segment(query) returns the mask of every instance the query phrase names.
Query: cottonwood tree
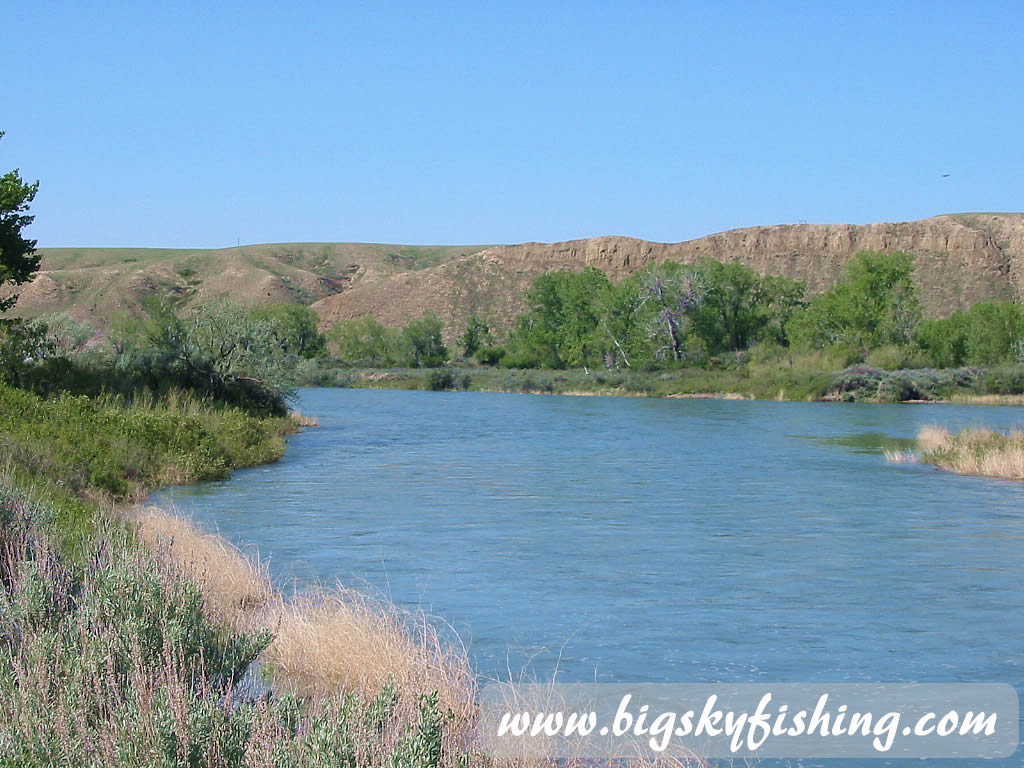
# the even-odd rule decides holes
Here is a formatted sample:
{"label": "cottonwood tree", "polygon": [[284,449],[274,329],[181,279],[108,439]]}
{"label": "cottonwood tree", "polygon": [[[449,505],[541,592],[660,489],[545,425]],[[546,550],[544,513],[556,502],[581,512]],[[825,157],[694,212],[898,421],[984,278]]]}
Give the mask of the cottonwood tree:
{"label": "cottonwood tree", "polygon": [[405,359],[405,363],[413,367],[437,367],[443,365],[448,357],[448,351],[442,339],[443,324],[435,314],[429,312],[417,319],[409,320],[402,329],[399,339]]}
{"label": "cottonwood tree", "polygon": [[601,299],[611,287],[606,275],[598,269],[588,267],[580,272],[558,271],[539,276],[526,296],[528,311],[521,316],[510,340],[510,346],[518,349],[526,361],[552,368],[564,368],[568,366],[582,366],[598,357],[608,343],[598,333]]}
{"label": "cottonwood tree", "polygon": [[844,281],[813,300],[806,310],[794,314],[787,327],[787,332],[793,343],[799,346],[824,347],[836,344],[847,344],[869,350],[886,344],[904,345],[911,342],[922,314],[917,285],[913,282],[914,256],[903,252],[885,254],[864,250],[847,264]]}
{"label": "cottonwood tree", "polygon": [[686,326],[688,315],[698,307],[702,300],[702,288],[699,276],[695,271],[673,262],[666,262],[648,270],[641,276],[641,307],[646,306],[653,316],[648,329],[655,344],[655,358],[670,356],[675,361],[683,360],[686,344]]}
{"label": "cottonwood tree", "polygon": [[784,326],[793,312],[804,306],[805,284],[783,276],[762,275],[746,265],[736,262],[725,263],[705,258],[696,268],[702,291],[700,303],[691,309],[692,331],[703,340],[711,353],[741,351],[760,341],[785,344]]}
{"label": "cottonwood tree", "polygon": [[479,350],[494,343],[494,338],[490,324],[475,314],[470,316],[464,333],[455,342],[462,350],[462,359],[469,359]]}

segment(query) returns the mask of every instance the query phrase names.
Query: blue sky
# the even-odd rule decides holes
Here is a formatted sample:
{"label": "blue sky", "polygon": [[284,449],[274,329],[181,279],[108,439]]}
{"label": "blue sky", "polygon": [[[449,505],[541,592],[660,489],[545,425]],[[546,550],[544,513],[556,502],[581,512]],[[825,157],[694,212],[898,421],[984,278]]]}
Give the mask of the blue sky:
{"label": "blue sky", "polygon": [[787,2],[231,3],[47,2],[10,3],[4,12],[5,85],[0,118],[0,172],[19,166],[24,177],[41,181],[31,233],[42,245],[205,247],[284,241],[348,241],[451,244],[563,240],[611,233],[674,242],[733,227],[799,222],[830,223],[915,219],[947,212],[1024,210],[1024,4],[1017,2]]}

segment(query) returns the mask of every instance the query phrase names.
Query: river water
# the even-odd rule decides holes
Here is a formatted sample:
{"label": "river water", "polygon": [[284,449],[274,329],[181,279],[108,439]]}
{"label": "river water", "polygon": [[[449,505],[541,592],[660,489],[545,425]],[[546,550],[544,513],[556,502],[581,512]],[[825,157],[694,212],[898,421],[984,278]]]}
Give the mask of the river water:
{"label": "river water", "polygon": [[609,682],[1006,682],[1024,688],[1024,483],[953,475],[923,465],[886,463],[882,448],[901,449],[923,425],[1011,427],[1024,422],[1020,409],[967,406],[795,403],[314,389],[301,391],[299,408],[322,423],[291,438],[286,457],[277,464],[237,472],[229,480],[169,489],[153,497],[267,556],[281,584],[339,581],[438,616],[467,644],[476,671],[485,678]]}

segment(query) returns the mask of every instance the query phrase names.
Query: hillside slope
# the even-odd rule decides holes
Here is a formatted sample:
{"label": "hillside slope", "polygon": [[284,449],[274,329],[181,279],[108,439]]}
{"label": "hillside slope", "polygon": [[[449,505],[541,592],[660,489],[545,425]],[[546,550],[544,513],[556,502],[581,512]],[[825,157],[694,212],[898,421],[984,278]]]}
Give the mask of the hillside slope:
{"label": "hillside slope", "polygon": [[522,295],[538,275],[552,270],[597,267],[616,280],[652,263],[668,260],[693,263],[704,257],[741,262],[763,273],[779,274],[807,281],[811,295],[825,290],[840,280],[845,262],[861,250],[906,251],[917,254],[916,271],[927,315],[942,316],[982,300],[1012,300],[1024,297],[1024,214],[951,214],[914,222],[855,225],[787,225],[743,228],[670,245],[622,237],[603,237],[549,244],[533,243],[489,248],[425,270],[365,278],[343,291],[313,304],[326,325],[370,313],[386,324],[399,324],[407,317],[430,309],[441,316],[449,339],[459,333],[472,312],[492,319],[499,328],[507,328],[524,307]]}
{"label": "hillside slope", "polygon": [[418,246],[304,243],[248,246],[218,250],[101,249],[43,249],[41,272],[32,284],[22,287],[16,313],[27,316],[63,309],[103,327],[118,310],[136,311],[147,297],[170,294],[186,304],[223,294],[248,303],[293,302],[312,304],[325,325],[371,313],[385,324],[397,325],[426,311],[436,312],[444,321],[446,339],[454,339],[474,312],[504,330],[524,308],[523,295],[537,276],[551,270],[597,267],[616,280],[652,263],[668,260],[692,263],[704,257],[741,262],[763,273],[781,274],[807,281],[811,295],[825,290],[841,278],[844,263],[861,250],[908,251],[917,255],[916,274],[927,314],[939,317],[981,300],[1024,298],[1024,214],[949,214],[919,221],[862,225],[779,225],[732,230],[680,243],[657,243],[622,237],[600,237],[552,244],[532,243],[498,246]]}
{"label": "hillside slope", "polygon": [[399,272],[422,270],[480,250],[483,246],[410,246],[375,244],[353,244],[296,243],[246,246],[216,250],[65,248],[41,249],[41,270],[32,283],[21,287],[16,313],[28,317],[63,309],[104,326],[118,310],[137,311],[145,300],[154,296],[171,295],[186,304],[223,294],[247,303],[295,302],[307,304],[342,291],[364,279],[375,284]]}

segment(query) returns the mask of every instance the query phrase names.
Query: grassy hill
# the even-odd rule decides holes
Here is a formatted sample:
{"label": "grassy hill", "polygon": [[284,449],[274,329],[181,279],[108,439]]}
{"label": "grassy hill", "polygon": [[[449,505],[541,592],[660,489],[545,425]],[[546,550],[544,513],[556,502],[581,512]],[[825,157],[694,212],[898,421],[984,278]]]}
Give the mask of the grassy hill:
{"label": "grassy hill", "polygon": [[62,309],[102,326],[119,310],[137,311],[146,299],[169,294],[186,304],[222,294],[250,304],[290,302],[308,304],[343,291],[365,278],[373,282],[398,273],[428,269],[481,250],[485,246],[418,246],[335,243],[290,243],[245,246],[214,250],[127,248],[41,248],[41,269],[34,282],[21,288],[16,314],[28,317]]}

